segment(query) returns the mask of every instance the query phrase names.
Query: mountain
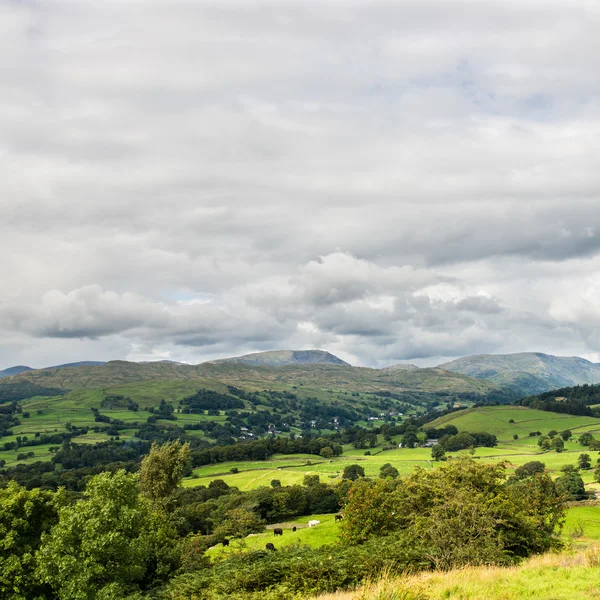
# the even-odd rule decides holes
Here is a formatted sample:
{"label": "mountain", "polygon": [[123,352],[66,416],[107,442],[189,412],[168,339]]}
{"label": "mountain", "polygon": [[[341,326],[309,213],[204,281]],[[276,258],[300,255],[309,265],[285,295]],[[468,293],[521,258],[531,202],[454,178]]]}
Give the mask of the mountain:
{"label": "mountain", "polygon": [[248,365],[278,367],[292,365],[305,365],[320,364],[346,366],[350,366],[348,363],[328,352],[320,350],[313,350],[293,351],[286,350],[282,351],[269,351],[250,354],[242,356],[210,361],[211,364],[222,363],[243,363]]}
{"label": "mountain", "polygon": [[[196,389],[203,387],[212,388],[216,385],[233,385],[251,390],[276,389],[289,389],[294,387],[345,390],[351,392],[362,390],[366,392],[387,391],[394,393],[418,392],[423,393],[464,393],[488,395],[500,391],[497,386],[487,381],[435,368],[411,370],[384,370],[350,366],[344,363],[325,363],[291,364],[279,366],[264,366],[245,362],[217,361],[193,365],[157,362],[143,364],[118,360],[109,362],[103,365],[33,370],[2,380],[0,387],[6,384],[26,383],[65,390],[102,389],[145,382],[161,382],[161,386]],[[130,388],[127,393],[136,401],[138,397],[134,390]]]}
{"label": "mountain", "polygon": [[87,366],[100,366],[106,364],[105,362],[97,361],[80,361],[78,362],[68,363],[37,369],[27,366],[14,366],[0,371],[0,378],[16,375],[29,371],[47,369],[56,369],[76,367]]}
{"label": "mountain", "polygon": [[414,371],[419,369],[419,367],[413,364],[412,364],[401,363],[389,366],[382,369],[384,371]]}
{"label": "mountain", "polygon": [[85,366],[101,366],[107,363],[104,361],[78,361],[80,362],[67,363],[53,366],[49,367],[44,368],[52,369],[67,368]]}
{"label": "mountain", "polygon": [[562,357],[538,353],[517,353],[515,354],[492,354],[468,356],[446,363],[439,365],[439,368],[452,372],[487,380],[501,387],[514,390],[524,395],[536,394],[558,388],[584,384],[600,383],[600,365],[579,357]]}
{"label": "mountain", "polygon": [[27,366],[14,366],[0,371],[0,378],[16,375],[25,372],[32,370],[32,368]]}

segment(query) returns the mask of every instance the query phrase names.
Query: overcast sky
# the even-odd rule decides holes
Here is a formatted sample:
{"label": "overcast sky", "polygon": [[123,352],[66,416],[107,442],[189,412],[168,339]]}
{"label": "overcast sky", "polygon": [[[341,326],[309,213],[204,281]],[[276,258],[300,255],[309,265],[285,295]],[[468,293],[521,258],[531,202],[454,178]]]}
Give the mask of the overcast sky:
{"label": "overcast sky", "polygon": [[16,364],[39,366],[77,360],[178,360],[193,362],[269,349],[326,349],[356,365],[382,366],[405,361],[426,365],[472,353],[536,351],[600,359],[600,4],[595,0],[493,0],[295,1],[32,1],[0,0],[0,368]]}

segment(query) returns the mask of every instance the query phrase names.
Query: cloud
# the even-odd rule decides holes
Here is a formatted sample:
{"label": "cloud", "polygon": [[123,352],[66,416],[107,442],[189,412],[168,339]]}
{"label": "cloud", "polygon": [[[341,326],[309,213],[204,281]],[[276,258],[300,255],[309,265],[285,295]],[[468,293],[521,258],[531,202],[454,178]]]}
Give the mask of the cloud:
{"label": "cloud", "polygon": [[242,3],[220,2],[103,3],[83,8],[71,2],[1,4],[0,11],[0,248],[3,258],[0,302],[1,362],[51,362],[88,358],[167,356],[192,361],[276,347],[324,347],[358,363],[376,365],[414,357],[425,362],[472,352],[537,350],[590,355],[600,352],[600,340],[589,333],[598,318],[592,308],[600,247],[600,176],[595,163],[600,147],[599,10],[584,0],[510,3],[443,0]]}

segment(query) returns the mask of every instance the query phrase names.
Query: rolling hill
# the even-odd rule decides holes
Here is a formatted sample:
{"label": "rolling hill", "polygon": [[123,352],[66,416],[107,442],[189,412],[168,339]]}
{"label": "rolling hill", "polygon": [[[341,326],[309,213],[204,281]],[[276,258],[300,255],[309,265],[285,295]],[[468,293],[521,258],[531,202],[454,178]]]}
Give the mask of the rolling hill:
{"label": "rolling hill", "polygon": [[512,389],[523,395],[531,395],[558,388],[589,383],[600,383],[600,365],[579,357],[562,357],[539,353],[518,353],[514,354],[490,354],[469,356],[439,365],[439,368],[476,378],[485,379],[501,387]]}
{"label": "rolling hill", "polygon": [[9,377],[15,375],[32,370],[32,368],[27,366],[20,365],[16,366],[10,367],[0,371],[0,378]]}
{"label": "rolling hill", "polygon": [[346,366],[351,366],[336,356],[328,352],[320,350],[305,350],[301,351],[289,350],[284,350],[280,351],[269,351],[249,354],[243,356],[227,358],[209,362],[216,364],[225,362],[232,363],[240,363],[258,366],[268,366],[275,367],[293,365],[324,364]]}

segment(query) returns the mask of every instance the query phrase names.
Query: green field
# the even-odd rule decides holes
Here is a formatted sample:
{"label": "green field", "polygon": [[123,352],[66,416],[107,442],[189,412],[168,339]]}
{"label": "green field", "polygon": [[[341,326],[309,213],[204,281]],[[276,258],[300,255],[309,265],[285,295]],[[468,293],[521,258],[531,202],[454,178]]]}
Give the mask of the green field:
{"label": "green field", "polygon": [[[292,521],[284,523],[269,525],[265,532],[257,534],[252,534],[240,540],[231,540],[229,547],[224,547],[220,543],[208,550],[207,554],[213,558],[225,556],[245,551],[264,549],[267,542],[272,542],[277,549],[293,546],[307,545],[313,547],[319,547],[325,545],[337,543],[340,524],[335,522],[333,514],[324,514],[296,518]],[[283,536],[274,536],[273,529],[280,526],[283,530]],[[321,521],[319,525],[312,527],[308,527],[309,520],[317,520]],[[292,527],[297,526],[297,531],[293,532]]]}
{"label": "green field", "polygon": [[[526,407],[506,406],[492,406],[467,409],[451,413],[437,419],[428,425],[432,427],[442,427],[448,425],[455,425],[459,431],[468,431],[472,432],[485,431],[494,434],[501,441],[512,441],[513,435],[517,434],[520,438],[527,437],[530,431],[540,431],[544,434],[551,430],[559,431],[570,429],[575,436],[587,431],[592,432],[600,432],[600,418],[575,416],[531,409]],[[512,419],[515,423],[508,423]]]}

